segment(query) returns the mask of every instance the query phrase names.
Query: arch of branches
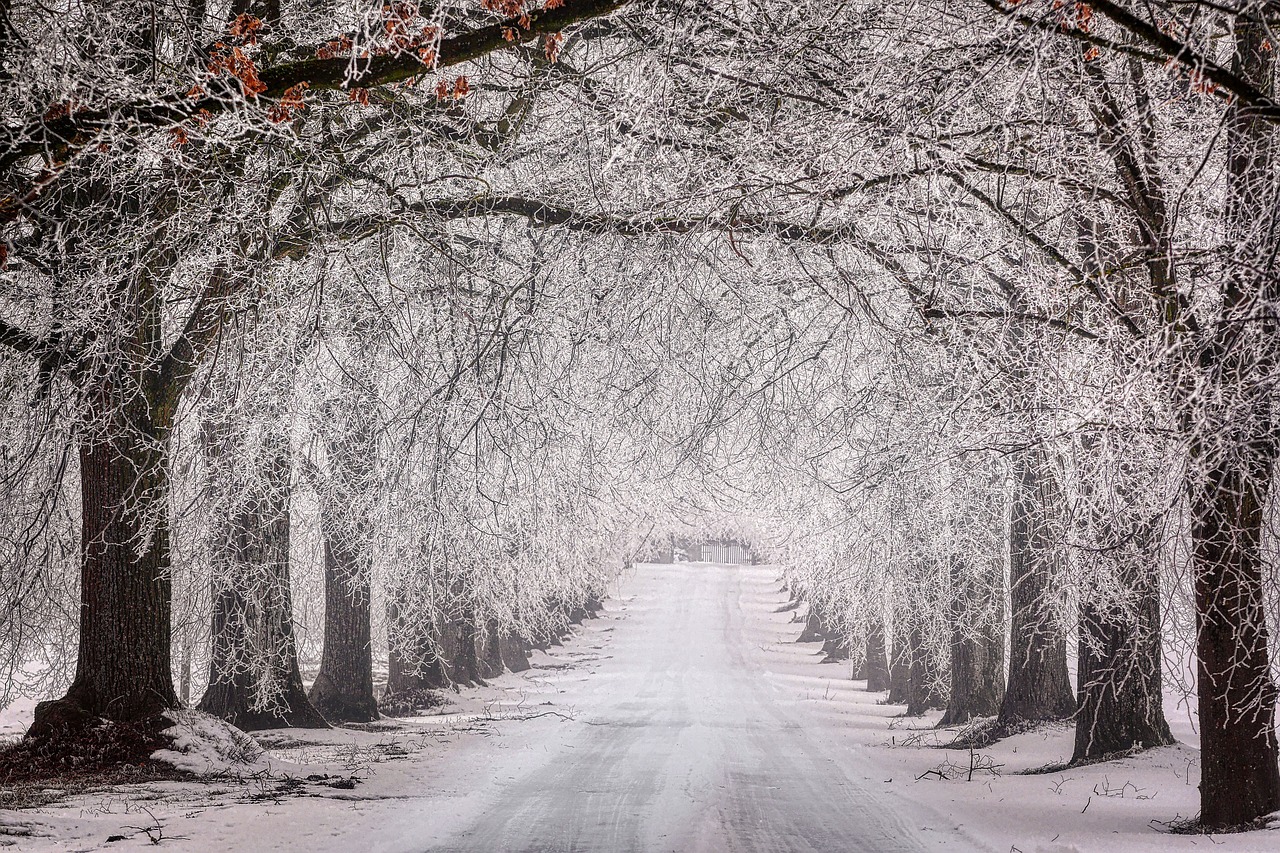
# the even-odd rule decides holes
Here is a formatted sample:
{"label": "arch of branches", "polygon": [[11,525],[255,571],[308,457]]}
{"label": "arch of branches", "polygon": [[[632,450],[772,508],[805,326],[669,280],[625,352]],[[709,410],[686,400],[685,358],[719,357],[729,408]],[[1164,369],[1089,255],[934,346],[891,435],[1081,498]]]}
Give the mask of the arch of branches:
{"label": "arch of branches", "polygon": [[[6,692],[61,696],[41,705],[27,741],[43,755],[74,748],[102,717],[160,739],[165,712],[190,702],[246,728],[364,720],[423,701],[427,691],[513,667],[591,610],[618,569],[682,539],[739,539],[780,563],[818,630],[912,711],[945,706],[948,722],[991,718],[974,737],[995,738],[1043,720],[1074,719],[1077,762],[1170,742],[1160,699],[1171,677],[1198,695],[1204,826],[1242,826],[1280,807],[1274,712],[1276,381],[1280,367],[1276,5],[1268,0],[1222,3],[933,0],[909,5],[591,0],[313,3],[308,0],[64,3],[0,0],[0,625]],[[374,691],[373,651],[389,656],[384,696]]]}

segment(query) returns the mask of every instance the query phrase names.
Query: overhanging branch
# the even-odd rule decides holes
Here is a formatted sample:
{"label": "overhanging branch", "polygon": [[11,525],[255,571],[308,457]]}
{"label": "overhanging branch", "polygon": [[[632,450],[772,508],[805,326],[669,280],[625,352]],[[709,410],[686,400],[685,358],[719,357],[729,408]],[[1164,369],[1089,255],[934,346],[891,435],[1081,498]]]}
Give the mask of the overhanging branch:
{"label": "overhanging branch", "polygon": [[[433,65],[427,65],[413,52],[373,57],[353,71],[350,59],[345,56],[307,59],[259,71],[259,78],[266,88],[259,98],[281,98],[292,87],[305,83],[312,90],[351,88],[370,88],[407,81],[438,69],[458,65],[545,35],[556,33],[576,23],[612,13],[627,4],[630,0],[566,0],[556,8],[531,10],[525,20],[513,18],[440,40]],[[0,172],[28,157],[43,156],[56,162],[96,141],[99,134],[107,130],[137,132],[174,126],[201,114],[217,115],[234,109],[243,99],[229,89],[220,96],[188,97],[186,93],[174,93],[156,100],[116,105],[100,110],[79,111],[55,120],[31,122],[13,134],[0,160]],[[324,45],[315,45],[310,53],[318,52]]]}
{"label": "overhanging branch", "polygon": [[27,355],[36,355],[44,346],[44,341],[20,328],[0,319],[0,345],[17,352]]}

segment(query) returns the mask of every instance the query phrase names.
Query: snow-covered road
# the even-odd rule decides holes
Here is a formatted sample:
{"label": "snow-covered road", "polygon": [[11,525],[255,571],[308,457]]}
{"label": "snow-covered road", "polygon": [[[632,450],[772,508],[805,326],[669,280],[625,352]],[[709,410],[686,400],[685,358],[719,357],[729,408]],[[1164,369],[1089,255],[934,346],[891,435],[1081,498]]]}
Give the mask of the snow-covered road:
{"label": "snow-covered road", "polygon": [[[850,678],[847,666],[821,664],[817,643],[801,643],[772,567],[640,565],[618,584],[599,619],[586,622],[563,647],[535,655],[532,671],[502,676],[485,688],[463,690],[437,715],[390,721],[371,730],[270,731],[260,773],[202,783],[151,783],[72,794],[42,808],[0,812],[0,847],[13,840],[24,851],[148,850],[160,829],[166,850],[302,853],[624,853],[728,853],[732,851],[1023,851],[1027,853],[1166,853],[1204,849],[1206,837],[1161,833],[1162,822],[1195,812],[1198,752],[1185,744],[1050,775],[1021,772],[1065,761],[1072,752],[1072,729],[1054,726],[1009,738],[979,756],[990,771],[939,777],[937,767],[961,767],[974,758],[966,752],[936,748],[951,736],[934,730],[938,713],[910,719]],[[1279,850],[1272,832],[1213,837],[1214,851],[1248,853]],[[295,783],[313,774],[359,778],[355,787]],[[1180,708],[1173,696],[1168,711],[1177,731]]]}
{"label": "snow-covered road", "polygon": [[751,603],[777,589],[768,570],[688,564],[680,566],[641,566],[625,584],[626,609],[606,649],[611,657],[580,686],[574,725],[548,730],[555,742],[546,745],[547,760],[488,792],[486,804],[472,819],[425,849],[436,851],[761,851],[865,851],[869,853],[968,848],[955,835],[921,827],[918,804],[904,817],[903,802],[870,782],[864,755],[832,745],[821,722],[809,718],[802,703],[787,701],[778,685],[764,677],[750,627]]}

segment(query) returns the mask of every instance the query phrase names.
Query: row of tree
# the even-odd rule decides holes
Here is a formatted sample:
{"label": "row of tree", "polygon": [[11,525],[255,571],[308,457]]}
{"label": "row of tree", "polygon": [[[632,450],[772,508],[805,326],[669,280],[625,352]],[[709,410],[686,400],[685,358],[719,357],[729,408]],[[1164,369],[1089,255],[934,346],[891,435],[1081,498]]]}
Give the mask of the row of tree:
{"label": "row of tree", "polygon": [[[683,519],[768,496],[758,515],[811,534],[814,552],[787,561],[853,577],[803,580],[815,603],[906,635],[891,648],[924,648],[964,623],[958,716],[990,710],[1000,605],[995,580],[1007,549],[1013,626],[1003,724],[1076,709],[1061,663],[1065,624],[1079,625],[1087,744],[1110,749],[1101,729],[1159,694],[1157,606],[1184,569],[1194,606],[1205,825],[1238,826],[1280,807],[1268,609],[1268,510],[1276,458],[1277,201],[1274,3],[940,0],[905,7],[770,0],[754,4],[574,0],[326,5],[252,0],[160,6],[128,0],[65,9],[9,0],[0,5],[0,380],[3,384],[4,654],[12,685],[69,683],[65,698],[42,706],[31,735],[51,741],[97,718],[141,722],[177,705],[196,680],[209,624],[210,703],[242,718],[300,703],[288,615],[325,609],[323,655],[311,700],[334,720],[371,715],[369,649],[386,641],[397,678],[447,663],[449,679],[475,678],[496,642],[548,638],[602,587],[606,553],[620,561]],[[883,574],[933,625],[896,618],[868,594]]]}

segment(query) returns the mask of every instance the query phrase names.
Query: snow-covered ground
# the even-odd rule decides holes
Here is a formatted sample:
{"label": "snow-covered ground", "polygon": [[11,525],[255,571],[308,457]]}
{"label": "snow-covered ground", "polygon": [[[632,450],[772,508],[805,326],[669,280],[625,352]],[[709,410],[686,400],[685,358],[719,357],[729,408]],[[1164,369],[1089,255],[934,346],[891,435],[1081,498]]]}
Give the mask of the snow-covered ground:
{"label": "snow-covered ground", "polygon": [[[486,688],[466,691],[438,716],[393,721],[373,731],[275,731],[262,737],[267,750],[250,775],[211,783],[148,784],[71,797],[40,809],[0,812],[0,845],[10,841],[23,851],[151,849],[151,838],[175,850],[422,851],[816,851],[981,850],[1039,853],[1079,851],[1278,850],[1280,832],[1206,838],[1163,834],[1159,823],[1197,812],[1197,751],[1187,746],[1162,749],[1131,759],[1046,776],[1016,773],[1070,757],[1071,731],[1065,728],[1023,735],[976,754],[933,748],[932,718],[905,720],[849,679],[844,665],[821,663],[816,644],[794,644],[801,627],[776,609],[786,600],[769,567],[638,566],[601,613],[564,646],[534,657],[534,671],[502,677]],[[11,709],[0,723],[10,725],[30,708]]]}

